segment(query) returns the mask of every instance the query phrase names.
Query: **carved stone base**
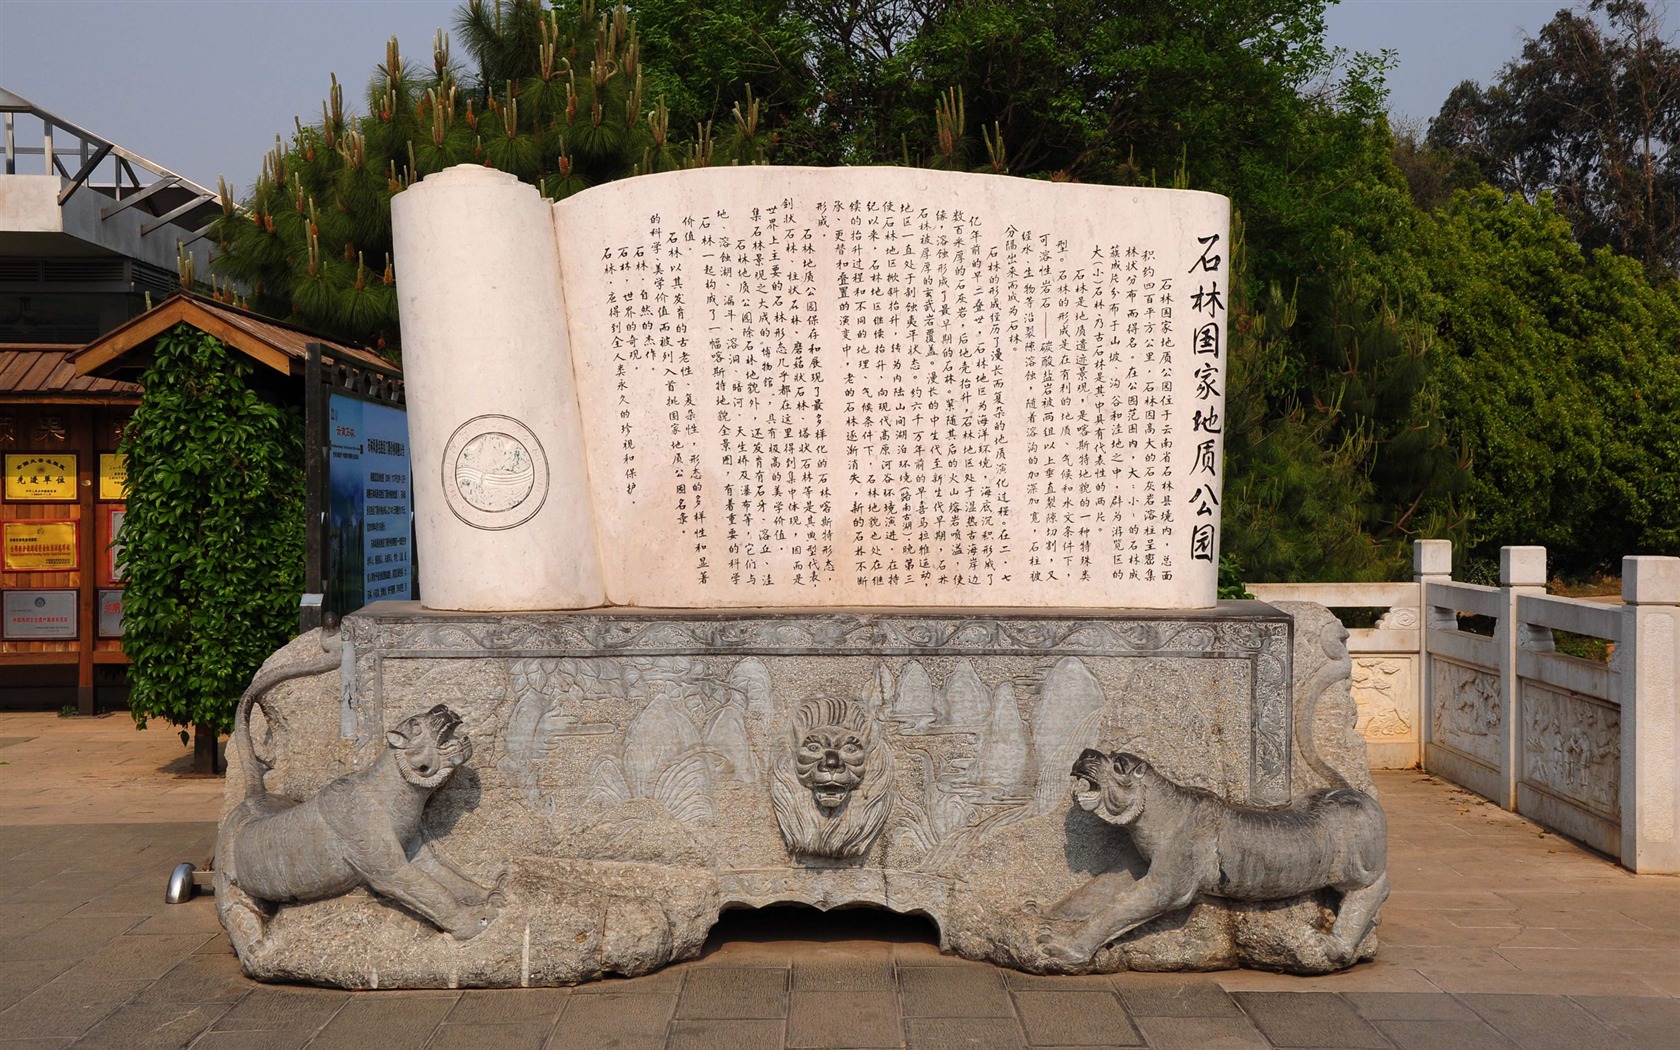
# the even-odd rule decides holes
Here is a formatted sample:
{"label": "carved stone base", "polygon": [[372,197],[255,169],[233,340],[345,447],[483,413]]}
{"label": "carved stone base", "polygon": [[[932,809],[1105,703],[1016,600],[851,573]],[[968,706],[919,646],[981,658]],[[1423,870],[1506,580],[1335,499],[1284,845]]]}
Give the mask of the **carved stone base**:
{"label": "carved stone base", "polygon": [[[948,951],[1032,970],[1205,969],[1243,965],[1317,973],[1341,967],[1317,947],[1334,913],[1334,892],[1263,905],[1207,899],[1151,922],[1078,964],[1050,959],[1037,944],[1038,908],[1097,878],[1121,892],[1145,869],[1125,832],[1070,804],[1070,767],[1085,747],[1139,754],[1170,779],[1241,803],[1280,804],[1324,785],[1293,745],[1294,705],[1304,700],[1324,759],[1357,788],[1370,788],[1334,621],[1320,606],[1234,602],[1203,612],[861,612],[440,614],[409,603],[380,603],[345,620],[344,686],[330,673],[277,687],[248,726],[271,793],[302,798],[376,758],[390,728],[443,702],[461,716],[474,756],[430,797],[420,837],[468,880],[498,887],[498,914],[485,932],[462,942],[370,891],[276,908],[259,923],[223,912],[244,967],[252,977],[354,987],[545,986],[648,971],[696,953],[721,908],[792,902],[827,908],[864,904],[932,917]],[[278,653],[271,664],[320,658],[320,641],[306,637]],[[254,771],[236,766],[228,772],[229,810],[247,795]]]}

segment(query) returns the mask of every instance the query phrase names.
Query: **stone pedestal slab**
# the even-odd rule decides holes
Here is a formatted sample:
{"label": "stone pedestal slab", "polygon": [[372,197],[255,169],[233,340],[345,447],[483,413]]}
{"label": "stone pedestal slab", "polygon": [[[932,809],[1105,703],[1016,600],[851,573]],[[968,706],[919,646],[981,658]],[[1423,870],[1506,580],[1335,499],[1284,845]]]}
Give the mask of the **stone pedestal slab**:
{"label": "stone pedestal slab", "polygon": [[[269,792],[303,799],[380,757],[389,732],[444,704],[460,716],[472,755],[425,804],[420,839],[473,884],[497,887],[495,917],[483,932],[462,941],[367,889],[276,909],[259,929],[230,922],[242,962],[252,976],[354,987],[526,986],[643,973],[696,952],[721,908],[792,902],[827,908],[867,905],[930,916],[946,950],[1034,970],[1200,969],[1243,964],[1309,971],[1331,969],[1290,932],[1326,926],[1334,895],[1258,905],[1208,899],[1151,923],[1078,965],[1054,962],[1038,949],[1039,908],[1098,878],[1122,891],[1145,870],[1126,832],[1070,804],[1069,769],[1084,748],[1139,754],[1169,779],[1237,803],[1283,804],[1325,783],[1298,751],[1302,710],[1323,759],[1355,787],[1370,787],[1348,693],[1345,633],[1320,606],[1239,602],[1194,612],[604,611],[497,615],[429,612],[412,603],[379,603],[344,621],[343,682],[330,673],[275,688],[245,725],[263,769],[230,768],[230,811],[261,775]],[[268,670],[320,657],[320,641],[307,637],[275,655]]]}

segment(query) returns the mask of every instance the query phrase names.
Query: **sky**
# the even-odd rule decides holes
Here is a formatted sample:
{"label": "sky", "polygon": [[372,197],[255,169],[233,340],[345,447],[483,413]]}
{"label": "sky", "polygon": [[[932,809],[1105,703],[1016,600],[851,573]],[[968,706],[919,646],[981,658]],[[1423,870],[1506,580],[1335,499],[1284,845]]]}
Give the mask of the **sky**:
{"label": "sky", "polygon": [[[429,63],[434,31],[451,25],[458,0],[0,0],[0,86],[58,116],[213,190],[222,175],[242,193],[255,179],[276,135],[291,135],[294,115],[318,121],[332,72],[346,85],[346,109],[365,111],[364,88],[391,35],[397,36],[407,59]],[[1399,64],[1389,77],[1391,112],[1427,122],[1453,87],[1466,78],[1486,82],[1561,8],[1565,0],[1344,0],[1328,12],[1329,43],[1355,51],[1395,50]]]}

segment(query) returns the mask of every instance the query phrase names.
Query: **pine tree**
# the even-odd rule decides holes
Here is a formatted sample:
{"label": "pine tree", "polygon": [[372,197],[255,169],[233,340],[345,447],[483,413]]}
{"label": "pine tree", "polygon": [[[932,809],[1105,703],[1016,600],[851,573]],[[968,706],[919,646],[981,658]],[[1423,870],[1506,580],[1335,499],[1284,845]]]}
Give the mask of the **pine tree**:
{"label": "pine tree", "polygon": [[390,198],[421,178],[455,164],[482,164],[512,173],[556,201],[597,184],[632,175],[724,163],[763,163],[765,151],[758,104],[749,98],[715,146],[710,126],[700,126],[689,141],[672,138],[668,109],[645,95],[637,31],[624,6],[599,14],[593,0],[563,10],[545,10],[534,0],[473,0],[460,13],[457,24],[478,71],[470,74],[452,57],[449,37],[441,31],[434,40],[429,71],[407,65],[394,37],[369,84],[365,116],[351,116],[335,75],[318,123],[297,122],[290,143],[277,138],[251,194],[238,207],[224,181],[215,274],[248,289],[252,308],[348,340],[395,348],[398,330],[391,249]]}

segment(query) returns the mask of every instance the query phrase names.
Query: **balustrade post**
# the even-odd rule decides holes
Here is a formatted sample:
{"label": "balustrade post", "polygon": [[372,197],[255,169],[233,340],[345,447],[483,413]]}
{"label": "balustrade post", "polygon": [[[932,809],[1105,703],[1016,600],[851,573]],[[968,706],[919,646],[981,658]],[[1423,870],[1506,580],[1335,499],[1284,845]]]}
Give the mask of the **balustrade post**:
{"label": "balustrade post", "polygon": [[1500,552],[1501,616],[1495,633],[1499,662],[1499,754],[1501,762],[1498,803],[1506,809],[1515,810],[1522,750],[1521,693],[1518,671],[1518,655],[1521,650],[1548,650],[1552,648],[1550,630],[1528,628],[1517,619],[1517,604],[1520,596],[1546,594],[1546,549],[1542,546],[1506,546]]}
{"label": "balustrade post", "polygon": [[1419,589],[1418,647],[1416,665],[1416,684],[1413,699],[1417,706],[1414,715],[1418,741],[1418,762],[1423,763],[1430,740],[1436,699],[1434,695],[1434,676],[1428,652],[1429,633],[1430,629],[1457,629],[1456,615],[1452,609],[1431,605],[1429,598],[1429,585],[1451,582],[1452,544],[1450,540],[1425,540],[1415,541],[1413,551],[1414,577]]}
{"label": "balustrade post", "polygon": [[1676,802],[1680,778],[1680,700],[1677,696],[1676,654],[1680,654],[1680,557],[1632,556],[1623,558],[1623,616],[1615,663],[1620,668],[1622,864],[1639,873],[1680,873],[1680,802]]}

